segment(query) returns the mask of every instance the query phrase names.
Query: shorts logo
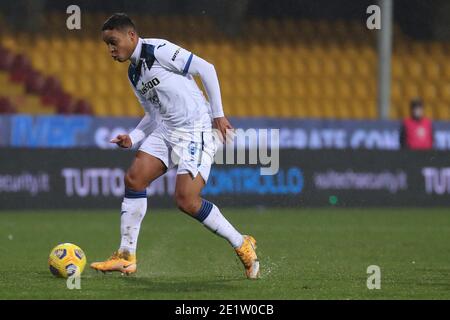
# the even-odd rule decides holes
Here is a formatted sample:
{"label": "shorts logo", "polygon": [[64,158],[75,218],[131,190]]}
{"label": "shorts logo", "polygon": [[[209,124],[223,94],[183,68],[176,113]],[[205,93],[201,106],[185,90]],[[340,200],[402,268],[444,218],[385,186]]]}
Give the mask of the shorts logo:
{"label": "shorts logo", "polygon": [[190,155],[194,156],[196,152],[197,148],[195,143],[192,141],[191,141],[188,147]]}
{"label": "shorts logo", "polygon": [[201,159],[202,155],[200,150],[199,143],[195,143],[194,141],[191,141],[188,146],[188,150],[190,157],[189,162],[192,162],[197,163],[197,167],[199,167],[201,163]]}

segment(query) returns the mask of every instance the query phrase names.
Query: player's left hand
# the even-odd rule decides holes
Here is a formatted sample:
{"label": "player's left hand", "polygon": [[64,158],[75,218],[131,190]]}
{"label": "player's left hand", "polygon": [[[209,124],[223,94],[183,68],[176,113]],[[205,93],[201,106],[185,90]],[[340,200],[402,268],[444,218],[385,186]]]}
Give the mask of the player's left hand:
{"label": "player's left hand", "polygon": [[114,138],[109,142],[117,144],[119,147],[124,148],[129,148],[132,146],[132,142],[130,136],[127,134],[122,134],[124,135],[119,135],[115,138]]}
{"label": "player's left hand", "polygon": [[218,129],[221,135],[220,136],[222,142],[231,141],[233,137],[234,133],[234,129],[226,117],[220,117],[218,118],[214,118],[213,124],[214,128]]}

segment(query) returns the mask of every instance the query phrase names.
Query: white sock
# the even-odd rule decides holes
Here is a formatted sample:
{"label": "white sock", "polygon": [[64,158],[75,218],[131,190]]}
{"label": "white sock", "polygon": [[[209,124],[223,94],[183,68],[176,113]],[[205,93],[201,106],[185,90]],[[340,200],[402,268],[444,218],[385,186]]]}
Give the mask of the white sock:
{"label": "white sock", "polygon": [[198,214],[197,218],[208,229],[229,241],[233,248],[237,248],[241,246],[243,242],[243,237],[230,223],[222,214],[219,209],[215,205],[208,201],[203,199],[202,202],[202,206]]}
{"label": "white sock", "polygon": [[121,216],[121,242],[119,251],[128,250],[131,254],[135,254],[137,245],[138,237],[140,229],[141,223],[146,213],[147,205],[147,198],[127,198],[125,197],[122,203]]}

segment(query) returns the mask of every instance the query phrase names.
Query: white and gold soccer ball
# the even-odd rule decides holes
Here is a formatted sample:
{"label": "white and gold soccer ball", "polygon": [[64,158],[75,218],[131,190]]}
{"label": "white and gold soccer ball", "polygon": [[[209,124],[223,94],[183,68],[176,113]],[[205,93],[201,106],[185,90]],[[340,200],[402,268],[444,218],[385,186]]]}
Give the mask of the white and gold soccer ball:
{"label": "white and gold soccer ball", "polygon": [[68,278],[73,275],[79,276],[83,271],[86,264],[86,257],[82,249],[76,245],[69,243],[64,243],[58,245],[51,250],[48,261],[50,271],[54,275],[58,277]]}

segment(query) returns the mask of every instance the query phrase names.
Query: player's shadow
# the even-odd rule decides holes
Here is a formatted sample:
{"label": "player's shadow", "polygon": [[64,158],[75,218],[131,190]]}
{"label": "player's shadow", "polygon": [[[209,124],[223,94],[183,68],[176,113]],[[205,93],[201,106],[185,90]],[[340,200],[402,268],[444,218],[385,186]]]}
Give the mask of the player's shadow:
{"label": "player's shadow", "polygon": [[211,280],[191,280],[184,278],[168,280],[164,280],[156,278],[138,277],[140,278],[127,277],[122,279],[135,285],[134,290],[141,290],[146,292],[165,293],[184,292],[182,293],[197,292],[211,292],[216,291],[220,292],[229,291],[235,291],[241,288],[229,283],[232,282],[241,280],[241,278],[227,278]]}

